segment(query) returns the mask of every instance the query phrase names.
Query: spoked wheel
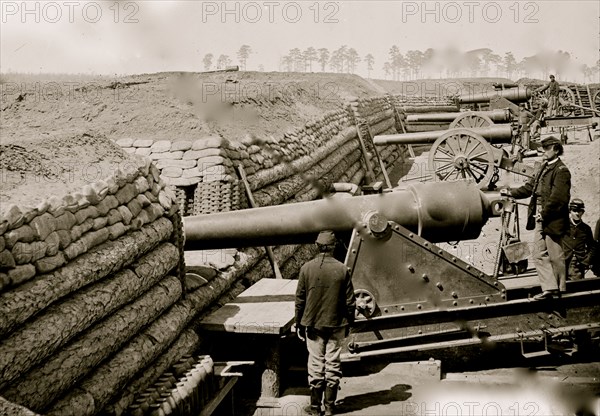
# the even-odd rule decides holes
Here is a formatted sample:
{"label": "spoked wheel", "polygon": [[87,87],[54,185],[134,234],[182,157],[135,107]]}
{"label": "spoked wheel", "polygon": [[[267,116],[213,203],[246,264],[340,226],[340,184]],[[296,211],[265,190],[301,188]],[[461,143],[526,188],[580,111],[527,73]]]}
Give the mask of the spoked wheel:
{"label": "spoked wheel", "polygon": [[571,89],[567,87],[560,87],[559,96],[559,113],[563,116],[569,116],[574,114],[575,108],[571,105],[576,103],[575,95]]}
{"label": "spoked wheel", "polygon": [[486,127],[494,124],[492,120],[487,116],[478,114],[474,112],[465,112],[452,121],[449,127],[450,129],[459,128],[467,128]]}
{"label": "spoked wheel", "polygon": [[594,109],[600,111],[600,90],[599,90],[595,92],[593,96]]}
{"label": "spoked wheel", "polygon": [[356,301],[355,317],[358,318],[362,316],[369,318],[375,313],[377,306],[375,298],[368,290],[364,289],[358,289],[354,291],[355,295]]}
{"label": "spoked wheel", "polygon": [[494,172],[494,159],[492,147],[482,136],[467,129],[455,129],[447,132],[437,139],[432,146],[429,153],[429,169],[433,171],[439,180],[448,181],[470,179],[478,183],[480,189],[487,188]]}

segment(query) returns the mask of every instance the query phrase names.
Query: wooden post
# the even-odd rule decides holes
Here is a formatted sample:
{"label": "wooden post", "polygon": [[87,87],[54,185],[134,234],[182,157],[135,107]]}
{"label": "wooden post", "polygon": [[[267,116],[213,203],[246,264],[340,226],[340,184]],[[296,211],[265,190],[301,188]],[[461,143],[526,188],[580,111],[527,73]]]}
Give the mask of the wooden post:
{"label": "wooden post", "polygon": [[[407,131],[404,123],[405,117],[405,115],[400,115],[399,111],[391,100],[392,99],[388,100],[393,109],[395,120],[397,124],[396,129],[398,132],[398,124],[400,127],[401,132],[406,135]],[[411,144],[408,144],[407,147],[411,158],[415,158],[416,157],[414,151]],[[401,151],[400,146],[401,145],[397,145],[399,151]]]}
{"label": "wooden post", "polygon": [[[249,203],[252,208],[256,208],[256,203],[253,197],[253,195],[244,170],[243,165],[239,164],[237,167],[238,172],[244,186],[248,199]],[[266,252],[274,272],[275,278],[282,279],[282,275],[271,247],[265,246]]]}
{"label": "wooden post", "polygon": [[280,339],[279,335],[266,336],[264,348],[264,357],[261,378],[261,396],[259,400],[260,406],[267,407],[277,406],[280,393],[280,368],[281,364],[280,347]]}
{"label": "wooden post", "polygon": [[372,145],[373,149],[374,152],[378,161],[388,188],[391,189],[392,185],[389,177],[384,163],[378,152],[377,148],[373,142],[373,136],[369,126],[368,122],[365,122],[365,126],[368,137]]}
{"label": "wooden post", "polygon": [[369,159],[368,154],[361,131],[360,130],[360,126],[357,119],[355,120],[357,133],[361,151],[363,158],[365,162],[366,174],[367,181],[372,182],[376,179],[371,162]]}

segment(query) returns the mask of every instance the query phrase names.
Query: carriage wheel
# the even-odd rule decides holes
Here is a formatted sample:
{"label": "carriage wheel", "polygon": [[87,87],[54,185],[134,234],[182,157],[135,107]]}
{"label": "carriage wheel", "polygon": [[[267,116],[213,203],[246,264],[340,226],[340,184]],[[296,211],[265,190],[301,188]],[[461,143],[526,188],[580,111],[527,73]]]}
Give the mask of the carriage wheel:
{"label": "carriage wheel", "polygon": [[374,314],[377,307],[376,303],[375,298],[368,290],[362,289],[358,289],[354,291],[356,302],[355,317],[358,318],[361,316],[368,318]]}
{"label": "carriage wheel", "polygon": [[470,179],[478,183],[480,189],[487,188],[494,172],[494,159],[492,147],[482,136],[467,129],[454,129],[445,133],[436,140],[429,151],[429,168],[439,180],[448,181]]}
{"label": "carriage wheel", "polygon": [[569,116],[574,114],[575,108],[570,105],[576,103],[575,95],[572,90],[567,87],[560,87],[559,96],[559,101],[560,105],[559,107],[559,111],[562,116]]}
{"label": "carriage wheel", "polygon": [[486,115],[481,115],[474,112],[466,112],[460,115],[455,119],[452,122],[449,127],[450,129],[459,128],[467,128],[486,127],[494,124],[492,120]]}
{"label": "carriage wheel", "polygon": [[594,109],[600,111],[600,90],[599,90],[597,91],[596,91],[593,97],[593,101]]}

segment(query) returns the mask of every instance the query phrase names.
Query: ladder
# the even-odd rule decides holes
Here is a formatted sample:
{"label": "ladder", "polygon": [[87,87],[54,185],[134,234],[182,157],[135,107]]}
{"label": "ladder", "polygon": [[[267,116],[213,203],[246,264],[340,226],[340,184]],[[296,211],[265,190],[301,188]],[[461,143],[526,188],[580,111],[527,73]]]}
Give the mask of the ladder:
{"label": "ladder", "polygon": [[[375,156],[377,160],[382,174],[386,182],[386,184],[391,190],[392,186],[385,165],[379,154],[377,149],[373,142],[373,135],[369,125],[365,120],[355,117],[358,135],[361,142],[361,146],[365,145],[364,146],[367,151],[371,151]],[[365,159],[369,159],[368,158],[365,154]]]}

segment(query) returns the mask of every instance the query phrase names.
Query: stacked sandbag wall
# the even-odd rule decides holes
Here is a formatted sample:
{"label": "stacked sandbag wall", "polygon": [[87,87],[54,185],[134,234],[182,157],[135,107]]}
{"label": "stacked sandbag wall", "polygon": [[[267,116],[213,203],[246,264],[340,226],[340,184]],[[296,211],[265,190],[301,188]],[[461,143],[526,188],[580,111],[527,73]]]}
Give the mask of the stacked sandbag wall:
{"label": "stacked sandbag wall", "polygon": [[434,96],[428,97],[404,95],[391,95],[395,107],[400,111],[404,111],[408,113],[415,113],[420,112],[418,108],[441,107],[439,108],[449,107],[453,107],[453,111],[458,111],[458,105],[454,97],[446,96]]}
{"label": "stacked sandbag wall", "polygon": [[231,146],[219,136],[210,136],[197,140],[180,140],[172,142],[167,140],[121,139],[115,142],[127,152],[148,157],[155,162],[166,184],[173,187],[183,215],[195,215],[240,209],[241,204],[245,203],[242,190],[236,176],[232,162],[241,158],[237,146]]}
{"label": "stacked sandbag wall", "polygon": [[2,247],[0,306],[0,403],[0,413],[13,411],[18,405],[43,414],[80,415],[98,414],[131,381],[137,379],[159,361],[169,365],[198,346],[199,338],[190,327],[191,320],[205,305],[199,304],[193,292],[184,297],[182,257],[183,243],[182,227],[175,196],[160,177],[158,170],[148,158],[131,158],[105,179],[86,185],[78,192],[41,201],[36,207],[7,206],[0,220],[0,239]]}

